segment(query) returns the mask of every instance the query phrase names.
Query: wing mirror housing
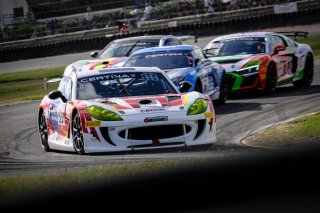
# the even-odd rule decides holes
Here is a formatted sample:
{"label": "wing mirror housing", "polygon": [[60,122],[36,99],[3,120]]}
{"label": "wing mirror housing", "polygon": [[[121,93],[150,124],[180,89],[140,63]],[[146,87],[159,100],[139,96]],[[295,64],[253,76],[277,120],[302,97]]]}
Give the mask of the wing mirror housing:
{"label": "wing mirror housing", "polygon": [[92,58],[96,58],[98,56],[98,52],[94,51],[96,52],[91,52],[90,55]]}
{"label": "wing mirror housing", "polygon": [[283,45],[278,45],[276,46],[275,46],[274,50],[273,55],[276,55],[280,52],[285,50],[287,48]]}
{"label": "wing mirror housing", "polygon": [[51,91],[48,95],[48,96],[51,100],[55,100],[56,99],[61,98],[61,100],[65,103],[68,101],[64,95],[63,95],[61,91],[57,90],[55,90]]}
{"label": "wing mirror housing", "polygon": [[188,92],[188,91],[192,86],[193,85],[189,82],[187,81],[183,81],[179,83],[179,87],[180,85],[179,90],[182,94],[184,92]]}
{"label": "wing mirror housing", "polygon": [[197,66],[200,61],[201,60],[197,58],[196,60],[195,58],[195,66]]}

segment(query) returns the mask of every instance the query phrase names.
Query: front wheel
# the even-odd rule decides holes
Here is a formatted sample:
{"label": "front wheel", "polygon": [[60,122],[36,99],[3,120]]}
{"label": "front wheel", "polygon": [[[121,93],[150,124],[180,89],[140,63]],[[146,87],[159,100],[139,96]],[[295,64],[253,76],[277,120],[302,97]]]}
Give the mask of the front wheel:
{"label": "front wheel", "polygon": [[302,79],[298,80],[299,81],[294,81],[293,84],[296,87],[305,87],[310,86],[313,80],[314,73],[313,56],[309,53],[307,56],[306,60],[305,65],[304,71]]}
{"label": "front wheel", "polygon": [[225,73],[223,73],[221,79],[220,86],[219,90],[220,90],[219,98],[215,101],[215,103],[220,104],[221,104],[221,105],[226,103],[228,95],[228,89],[227,74]]}
{"label": "front wheel", "polygon": [[50,151],[50,148],[48,142],[48,132],[47,127],[46,120],[45,116],[43,112],[41,112],[39,116],[38,126],[40,137],[42,147],[46,152]]}
{"label": "front wheel", "polygon": [[72,124],[72,139],[74,150],[79,154],[84,154],[85,152],[84,144],[83,133],[79,113],[77,113],[74,118]]}
{"label": "front wheel", "polygon": [[267,73],[266,79],[265,92],[267,94],[271,94],[275,93],[277,81],[277,74],[275,64],[271,63],[268,68]]}

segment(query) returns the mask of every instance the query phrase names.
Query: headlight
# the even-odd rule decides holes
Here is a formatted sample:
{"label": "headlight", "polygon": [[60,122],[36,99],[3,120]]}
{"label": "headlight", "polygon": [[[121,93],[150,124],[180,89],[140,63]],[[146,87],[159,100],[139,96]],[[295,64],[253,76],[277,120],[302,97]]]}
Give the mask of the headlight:
{"label": "headlight", "polygon": [[206,100],[200,98],[198,99],[190,106],[188,110],[187,115],[194,115],[203,113],[207,110],[208,104]]}
{"label": "headlight", "polygon": [[113,112],[105,109],[101,107],[97,106],[88,106],[90,107],[86,107],[86,111],[93,117],[99,120],[108,121],[119,121],[123,120],[120,116]]}
{"label": "headlight", "polygon": [[258,72],[259,68],[259,66],[253,66],[249,67],[238,70],[237,71],[236,73],[239,74],[254,74]]}

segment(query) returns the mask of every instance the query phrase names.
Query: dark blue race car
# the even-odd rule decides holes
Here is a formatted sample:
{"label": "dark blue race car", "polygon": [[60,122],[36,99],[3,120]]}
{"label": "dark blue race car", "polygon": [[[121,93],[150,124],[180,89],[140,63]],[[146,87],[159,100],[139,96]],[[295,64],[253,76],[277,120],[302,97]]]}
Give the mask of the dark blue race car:
{"label": "dark blue race car", "polygon": [[[158,47],[142,49],[135,52],[124,62],[123,67],[157,67],[165,71],[166,73],[178,88],[186,88],[183,84],[191,83],[189,91],[197,91],[210,96],[216,103],[223,104],[226,102],[227,98],[228,90],[226,74],[222,66],[217,63],[210,60],[207,57],[198,46],[192,45],[179,45],[175,46]],[[180,91],[184,93],[188,91]]]}

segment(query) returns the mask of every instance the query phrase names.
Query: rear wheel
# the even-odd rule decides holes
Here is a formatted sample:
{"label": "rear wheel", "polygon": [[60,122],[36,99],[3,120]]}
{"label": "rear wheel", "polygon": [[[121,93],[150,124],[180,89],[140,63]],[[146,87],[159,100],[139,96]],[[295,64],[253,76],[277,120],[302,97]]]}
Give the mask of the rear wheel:
{"label": "rear wheel", "polygon": [[85,152],[84,146],[83,133],[79,113],[76,113],[76,114],[73,120],[72,125],[72,138],[73,146],[75,150],[78,154],[84,154]]}
{"label": "rear wheel", "polygon": [[271,94],[275,93],[277,80],[277,75],[276,68],[274,63],[271,63],[268,67],[268,69],[266,78],[265,93],[267,94]]}
{"label": "rear wheel", "polygon": [[48,144],[48,132],[47,128],[46,119],[44,113],[42,112],[44,111],[40,112],[38,124],[40,137],[41,143],[41,144],[43,148],[46,152],[50,151],[50,148]]}
{"label": "rear wheel", "polygon": [[221,105],[226,103],[228,95],[228,86],[227,77],[226,73],[223,73],[221,78],[220,89],[219,88],[220,92],[219,99],[216,100],[215,103],[220,104],[221,104]]}
{"label": "rear wheel", "polygon": [[304,72],[303,77],[302,79],[297,81],[293,82],[293,85],[296,87],[305,87],[310,86],[313,80],[314,73],[313,56],[309,53],[307,56],[305,64]]}

